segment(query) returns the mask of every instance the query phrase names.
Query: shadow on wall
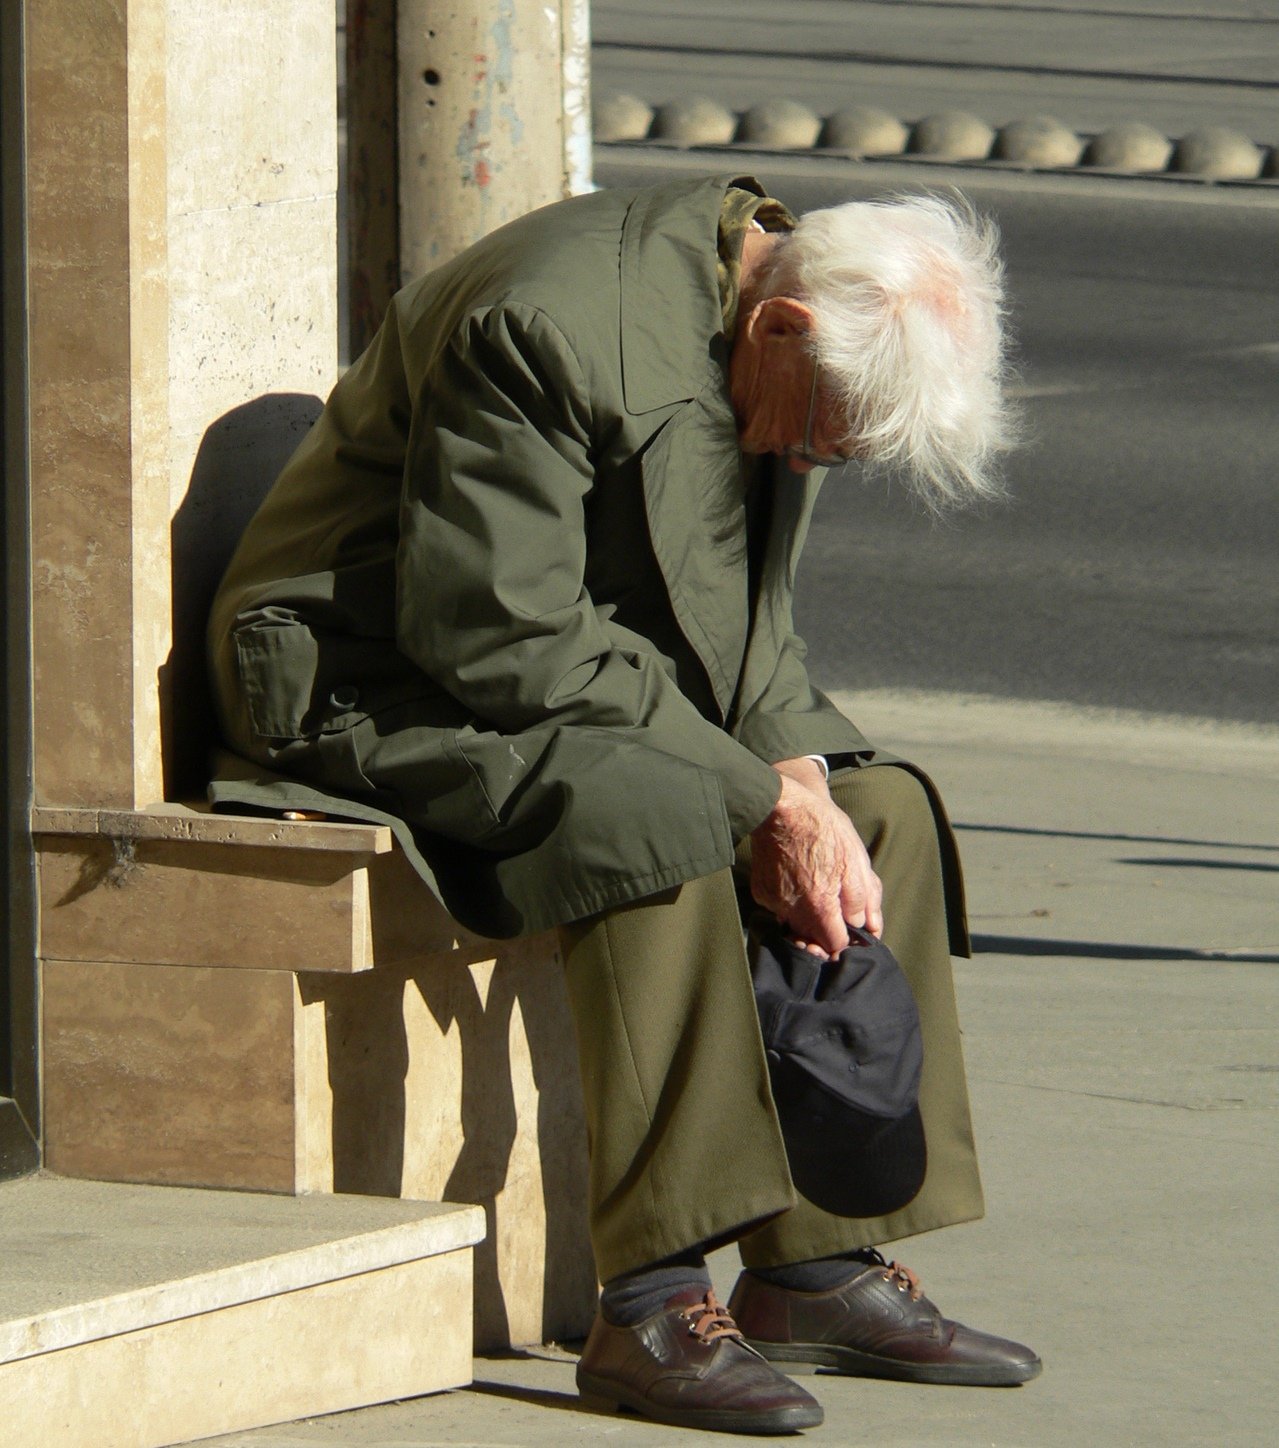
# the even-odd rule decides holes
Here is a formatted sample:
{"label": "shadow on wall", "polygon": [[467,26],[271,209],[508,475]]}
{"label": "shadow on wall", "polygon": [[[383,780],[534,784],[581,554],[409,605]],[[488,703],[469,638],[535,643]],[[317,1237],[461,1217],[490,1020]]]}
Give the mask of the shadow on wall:
{"label": "shadow on wall", "polygon": [[[329,1083],[332,1094],[333,1191],[479,1204],[486,1210],[486,1237],[474,1250],[476,1351],[533,1341],[559,1341],[584,1334],[595,1309],[596,1284],[586,1222],[586,1141],[572,1025],[558,954],[544,935],[515,941],[471,941],[464,949],[351,977],[304,977],[304,998],[323,1001]],[[508,1295],[525,1305],[541,1303],[540,1321],[530,1318],[527,1305],[515,1321],[506,1308]],[[421,889],[424,910],[443,912]]]}
{"label": "shadow on wall", "polygon": [[[487,1239],[475,1249],[475,1338],[479,1347],[581,1336],[593,1317],[596,1287],[586,1221],[586,1137],[572,1025],[559,957],[551,934],[496,942],[464,935],[396,851],[371,872],[370,916],[374,959],[394,962],[360,974],[305,973],[298,977],[304,1004],[322,1004],[331,1110],[331,1158],[333,1191],[481,1204],[487,1219]],[[242,405],[215,421],[202,439],[189,489],[172,523],[173,649],[159,676],[166,799],[204,798],[216,729],[206,675],[204,635],[209,604],[241,534],[282,468],[321,410],[318,398],[297,394],[271,394]]]}
{"label": "shadow on wall", "polygon": [[217,737],[205,667],[205,623],[214,592],[241,535],[282,468],[321,411],[321,400],[309,394],[267,394],[227,412],[207,429],[197,454],[188,491],[171,524],[172,592],[172,651],[159,676],[165,799],[175,800],[203,798],[208,780],[208,758]]}

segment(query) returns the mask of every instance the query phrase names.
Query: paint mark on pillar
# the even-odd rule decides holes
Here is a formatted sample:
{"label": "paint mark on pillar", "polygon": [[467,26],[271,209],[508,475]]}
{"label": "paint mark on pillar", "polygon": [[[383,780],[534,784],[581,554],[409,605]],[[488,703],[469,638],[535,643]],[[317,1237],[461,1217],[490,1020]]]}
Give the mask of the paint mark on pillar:
{"label": "paint mark on pillar", "polygon": [[496,82],[504,92],[510,89],[513,76],[513,57],[514,51],[511,31],[515,9],[514,0],[501,0],[491,31],[496,51]]}
{"label": "paint mark on pillar", "polygon": [[512,145],[517,146],[522,142],[524,131],[523,123],[511,102],[503,102],[500,108],[501,116],[508,126]]}
{"label": "paint mark on pillar", "polygon": [[472,108],[459,136],[455,152],[461,163],[460,180],[463,187],[474,186],[480,188],[482,195],[492,179],[492,171],[487,159],[481,153],[489,149],[490,143],[487,137],[491,129],[491,103]]}
{"label": "paint mark on pillar", "polygon": [[[488,231],[490,224],[490,185],[504,167],[497,157],[506,155],[501,147],[493,151],[494,107],[495,90],[502,98],[512,94],[514,77],[514,44],[512,31],[515,14],[515,0],[500,0],[497,14],[490,29],[492,44],[483,51],[473,51],[475,101],[458,136],[455,152],[460,164],[460,182],[464,188],[475,188],[480,197],[480,232]],[[509,131],[509,146],[521,143],[524,128],[511,100],[504,99],[497,112]]]}
{"label": "paint mark on pillar", "polygon": [[501,0],[491,31],[495,56],[494,82],[500,95],[504,97],[498,111],[509,130],[509,146],[517,146],[522,139],[523,127],[515,110],[512,97],[514,89],[514,44],[512,30],[515,13],[515,0]]}

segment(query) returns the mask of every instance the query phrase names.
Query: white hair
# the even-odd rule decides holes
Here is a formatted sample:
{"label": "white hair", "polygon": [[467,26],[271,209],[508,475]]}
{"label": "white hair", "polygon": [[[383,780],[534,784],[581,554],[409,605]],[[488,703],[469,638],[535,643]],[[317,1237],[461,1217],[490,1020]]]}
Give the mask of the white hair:
{"label": "white hair", "polygon": [[812,308],[816,318],[814,350],[828,386],[835,387],[863,461],[895,470],[932,509],[997,496],[1004,491],[994,460],[1013,443],[1014,430],[1004,397],[1003,282],[996,227],[959,197],[905,196],[882,201],[854,202],[806,213],[774,253],[764,286],[768,293],[793,295]]}

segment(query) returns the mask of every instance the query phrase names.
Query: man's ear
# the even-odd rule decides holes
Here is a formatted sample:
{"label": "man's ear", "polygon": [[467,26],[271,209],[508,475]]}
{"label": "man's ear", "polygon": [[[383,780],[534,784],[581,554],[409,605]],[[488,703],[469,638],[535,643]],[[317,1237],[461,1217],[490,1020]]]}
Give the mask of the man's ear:
{"label": "man's ear", "polygon": [[815,319],[813,310],[809,306],[795,298],[784,295],[776,295],[762,299],[752,311],[751,323],[762,339],[773,339],[792,336],[797,337],[806,337],[812,332]]}

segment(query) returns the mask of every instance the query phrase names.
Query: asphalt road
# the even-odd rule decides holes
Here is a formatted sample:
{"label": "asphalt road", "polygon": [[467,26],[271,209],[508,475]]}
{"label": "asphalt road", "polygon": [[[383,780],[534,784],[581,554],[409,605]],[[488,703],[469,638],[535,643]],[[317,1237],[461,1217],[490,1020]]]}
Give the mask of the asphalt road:
{"label": "asphalt road", "polygon": [[593,84],[598,91],[630,90],[653,104],[696,91],[741,110],[757,99],[790,95],[825,113],[851,103],[877,105],[910,120],[948,106],[970,109],[993,125],[1044,111],[1085,132],[1128,119],[1144,120],[1176,136],[1205,123],[1233,125],[1259,141],[1279,141],[1275,103],[1279,90],[1279,6],[1272,0],[997,0],[717,0],[592,0]]}
{"label": "asphalt road", "polygon": [[1267,723],[1279,716],[1279,198],[1275,190],[841,161],[823,156],[599,147],[596,179],[602,184],[646,183],[677,173],[751,170],[796,211],[901,187],[956,184],[998,220],[1004,234],[1027,442],[1009,461],[1009,502],[934,524],[898,491],[848,468],[829,477],[801,569],[797,618],[815,676],[825,687],[949,690]]}

